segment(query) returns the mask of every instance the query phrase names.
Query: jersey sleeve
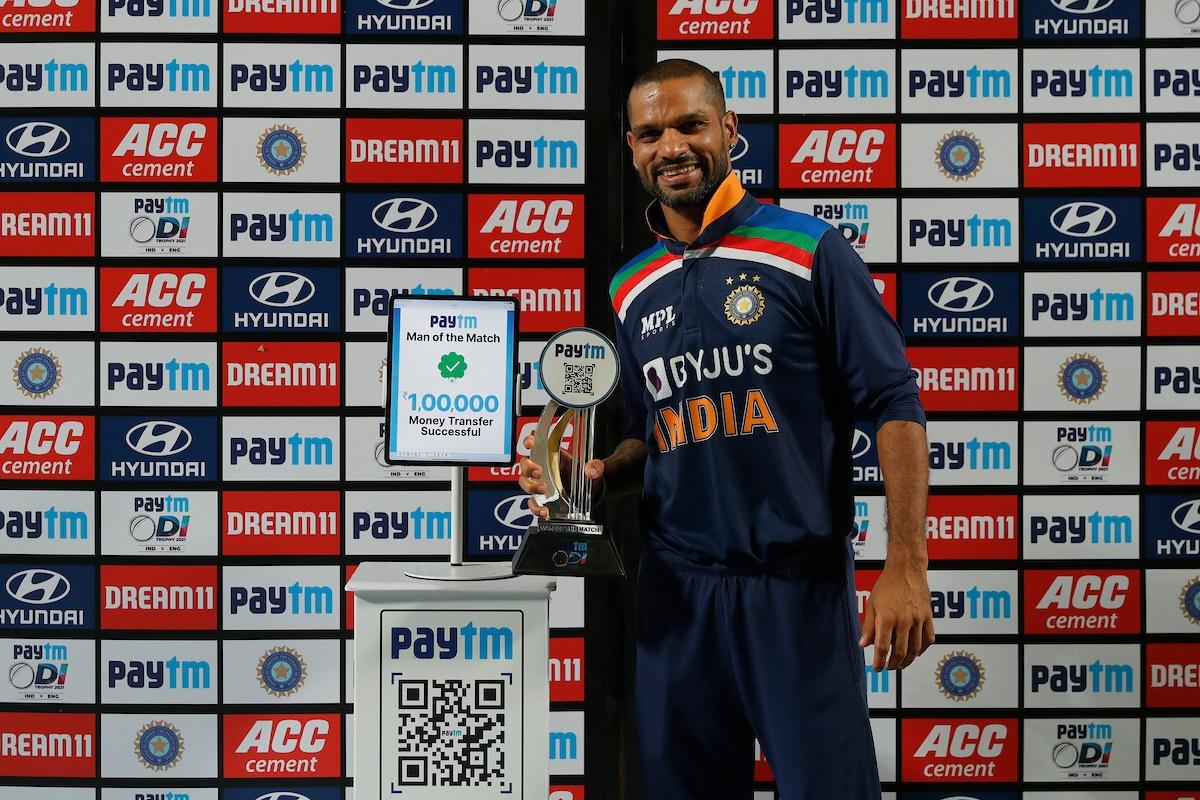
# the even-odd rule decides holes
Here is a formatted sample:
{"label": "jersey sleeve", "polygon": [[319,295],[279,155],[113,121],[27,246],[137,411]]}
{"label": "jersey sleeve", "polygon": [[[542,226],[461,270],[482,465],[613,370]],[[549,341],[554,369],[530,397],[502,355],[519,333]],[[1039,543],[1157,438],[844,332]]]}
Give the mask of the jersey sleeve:
{"label": "jersey sleeve", "polygon": [[926,418],[919,398],[915,372],[907,361],[901,329],[884,306],[866,265],[837,229],[831,228],[822,235],[815,252],[812,270],[814,297],[825,334],[825,346],[859,416],[874,421],[876,428],[893,419],[910,420],[925,426]]}
{"label": "jersey sleeve", "polygon": [[615,328],[615,342],[620,363],[620,385],[629,423],[621,439],[630,438],[645,442],[647,435],[646,423],[647,415],[642,378],[628,342],[623,324],[614,311],[613,316]]}

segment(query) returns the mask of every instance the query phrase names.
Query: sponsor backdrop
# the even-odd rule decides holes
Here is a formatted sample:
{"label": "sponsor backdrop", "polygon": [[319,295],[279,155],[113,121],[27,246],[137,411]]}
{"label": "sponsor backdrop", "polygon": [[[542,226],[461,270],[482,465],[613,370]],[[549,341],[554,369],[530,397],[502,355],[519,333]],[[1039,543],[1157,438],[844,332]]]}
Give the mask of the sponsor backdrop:
{"label": "sponsor backdrop", "polygon": [[[545,397],[535,368],[541,341],[583,321],[610,330],[605,285],[616,265],[646,245],[639,192],[620,150],[620,99],[636,67],[672,53],[714,68],[743,124],[733,167],[759,197],[826,218],[861,251],[906,335],[931,419],[930,581],[939,642],[904,674],[866,672],[876,746],[889,798],[1183,800],[1200,786],[1200,45],[1200,3],[1190,0],[592,0],[221,0],[3,0],[0,12],[0,490],[0,795],[32,800],[342,800],[351,796],[353,608],[341,586],[362,559],[444,559],[452,516],[445,469],[383,464],[380,404],[388,294],[508,294],[521,300],[522,431],[531,429]],[[579,582],[561,579],[551,602],[552,799],[616,796],[619,721],[608,699],[623,698],[616,591]],[[510,469],[471,469],[465,524],[472,557],[509,558],[531,518]],[[881,568],[887,532],[874,444],[867,428],[854,440],[860,608]],[[775,797],[769,765],[758,751],[756,800]]]}

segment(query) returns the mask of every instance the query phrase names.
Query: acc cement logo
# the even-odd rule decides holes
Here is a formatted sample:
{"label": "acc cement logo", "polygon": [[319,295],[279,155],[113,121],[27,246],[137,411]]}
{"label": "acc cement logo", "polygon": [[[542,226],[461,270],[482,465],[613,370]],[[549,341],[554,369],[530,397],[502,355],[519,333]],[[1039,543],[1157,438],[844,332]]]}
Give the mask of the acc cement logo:
{"label": "acc cement logo", "polygon": [[53,394],[60,387],[62,376],[62,364],[50,350],[35,347],[25,351],[19,355],[13,368],[13,381],[17,388],[24,396],[35,399],[45,398]]}
{"label": "acc cement logo", "polygon": [[975,176],[982,170],[985,160],[984,149],[980,140],[967,130],[956,130],[944,135],[935,147],[936,166],[943,175],[955,181],[966,181]]}
{"label": "acc cement logo", "polygon": [[936,666],[935,679],[939,691],[947,698],[956,702],[969,701],[979,694],[985,682],[985,670],[980,660],[973,653],[961,650],[949,652]]}
{"label": "acc cement logo", "polygon": [[257,277],[249,284],[248,291],[252,298],[261,304],[276,307],[291,307],[303,304],[313,297],[316,291],[314,283],[306,276],[292,272],[270,272]]}
{"label": "acc cement logo", "polygon": [[70,146],[71,140],[69,132],[55,123],[32,121],[14,127],[6,137],[6,142],[11,151],[23,156],[33,158],[49,158],[62,152]]}
{"label": "acc cement logo", "polygon": [[307,664],[297,650],[284,646],[277,646],[267,651],[259,660],[257,666],[257,675],[259,684],[264,691],[275,697],[285,697],[293,695],[301,689],[307,677]]}
{"label": "acc cement logo", "polygon": [[1107,387],[1107,372],[1102,362],[1096,357],[1088,353],[1077,353],[1067,357],[1060,367],[1058,374],[1059,389],[1067,399],[1076,404],[1087,404],[1096,400]]}
{"label": "acc cement logo", "polygon": [[137,424],[129,430],[125,438],[127,445],[135,451],[143,455],[163,457],[175,455],[187,449],[192,441],[191,433],[183,426],[173,422],[158,420],[153,420]]}
{"label": "acc cement logo", "polygon": [[257,154],[260,165],[269,173],[276,176],[284,176],[293,174],[303,166],[307,153],[307,145],[299,130],[289,125],[280,124],[271,127],[262,133],[257,142]]}
{"label": "acc cement logo", "polygon": [[415,198],[392,198],[376,205],[372,211],[372,218],[376,225],[385,230],[395,233],[416,233],[427,229],[435,225],[438,219],[438,212],[431,203]]}
{"label": "acc cement logo", "polygon": [[518,495],[503,499],[495,507],[493,514],[495,519],[503,525],[523,533],[536,522],[535,517],[529,509],[526,495]]}
{"label": "acc cement logo", "polygon": [[1109,232],[1116,224],[1118,218],[1112,209],[1102,204],[1088,201],[1080,201],[1066,204],[1058,207],[1050,214],[1050,223],[1055,230],[1064,235],[1079,238],[1091,238]]}
{"label": "acc cement logo", "polygon": [[184,750],[184,740],[178,728],[168,722],[162,721],[153,721],[143,726],[136,735],[134,743],[136,758],[148,769],[159,772],[168,770],[177,764]]}
{"label": "acc cement logo", "polygon": [[7,581],[5,587],[8,594],[19,602],[31,605],[44,605],[57,602],[65,598],[70,592],[72,586],[66,577],[54,571],[34,568],[21,571],[14,574]]}
{"label": "acc cement logo", "polygon": [[984,281],[976,278],[960,276],[954,276],[937,281],[929,289],[928,298],[932,304],[941,310],[962,313],[977,311],[989,305],[994,297],[994,291],[990,285]]}

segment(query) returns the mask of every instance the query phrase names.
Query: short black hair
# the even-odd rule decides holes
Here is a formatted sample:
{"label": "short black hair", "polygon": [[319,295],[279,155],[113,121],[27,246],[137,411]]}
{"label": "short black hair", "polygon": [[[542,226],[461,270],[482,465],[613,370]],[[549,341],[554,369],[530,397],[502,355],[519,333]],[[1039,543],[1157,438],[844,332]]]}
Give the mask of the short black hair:
{"label": "short black hair", "polygon": [[699,77],[704,83],[706,100],[723,116],[726,110],[724,89],[715,72],[700,64],[686,59],[675,58],[661,61],[644,70],[634,81],[630,88],[630,94],[640,87],[651,84],[655,84],[674,79]]}

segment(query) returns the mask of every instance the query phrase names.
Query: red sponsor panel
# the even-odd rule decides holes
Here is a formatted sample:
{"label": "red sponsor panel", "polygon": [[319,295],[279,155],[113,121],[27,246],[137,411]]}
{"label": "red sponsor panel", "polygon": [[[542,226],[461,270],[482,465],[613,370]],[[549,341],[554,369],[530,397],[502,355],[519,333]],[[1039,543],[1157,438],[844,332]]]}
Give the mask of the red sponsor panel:
{"label": "red sponsor panel", "polygon": [[337,714],[226,714],[223,718],[224,747],[223,760],[223,773],[226,778],[274,779],[336,778],[341,776],[341,716]]}
{"label": "red sponsor panel", "polygon": [[336,491],[227,491],[222,494],[223,554],[231,556],[296,556],[339,555],[341,551],[340,494]]}
{"label": "red sponsor panel", "polygon": [[1147,421],[1145,432],[1145,454],[1146,459],[1145,482],[1151,485],[1200,485],[1200,420],[1185,421]]}
{"label": "red sponsor panel", "polygon": [[217,270],[213,268],[185,267],[105,267],[100,269],[100,331],[106,333],[147,332],[170,333],[211,333],[216,331],[217,305]]}
{"label": "red sponsor panel", "polygon": [[341,369],[340,343],[334,342],[227,342],[222,344],[223,404],[229,406],[285,406],[326,407],[340,405]]}
{"label": "red sponsor panel", "polygon": [[861,625],[865,617],[866,605],[872,590],[881,573],[879,569],[856,569],[855,576],[858,617]]}
{"label": "red sponsor panel", "polygon": [[896,128],[894,124],[836,124],[784,124],[779,126],[779,183],[782,188],[828,189],[841,188],[896,188]]}
{"label": "red sponsor panel", "polygon": [[337,34],[341,32],[341,10],[338,0],[322,0],[306,3],[293,3],[286,0],[222,0],[224,29],[225,33],[324,34]]}
{"label": "red sponsor panel", "polygon": [[468,256],[473,259],[502,258],[541,259],[574,259],[583,257],[584,225],[584,199],[582,195],[474,195],[468,195]]}
{"label": "red sponsor panel", "polygon": [[95,194],[90,192],[0,192],[0,256],[30,256],[95,257]]}
{"label": "red sponsor panel", "polygon": [[872,278],[883,303],[893,318],[896,318],[897,310],[896,302],[897,294],[897,277],[895,273],[885,273],[871,272]]}
{"label": "red sponsor panel", "polygon": [[584,800],[584,795],[585,787],[581,785],[559,785],[551,784],[549,792],[548,800]]}
{"label": "red sponsor panel", "polygon": [[998,0],[986,2],[963,2],[959,0],[895,0],[903,10],[901,18],[901,37],[908,39],[1016,39],[1018,34],[1016,0]]}
{"label": "red sponsor panel", "polygon": [[549,643],[550,701],[555,702],[582,702],[584,698],[584,637],[551,637]]}
{"label": "red sponsor panel", "polygon": [[1146,647],[1146,706],[1154,708],[1200,708],[1200,643],[1172,643],[1168,644],[1148,643]]}
{"label": "red sponsor panel", "polygon": [[346,180],[350,183],[461,183],[463,179],[463,121],[458,119],[383,119],[360,118],[346,120]]}
{"label": "red sponsor panel", "polygon": [[774,3],[770,0],[658,0],[658,39],[663,40],[744,40],[773,38],[774,33]]}
{"label": "red sponsor panel", "polygon": [[926,522],[927,548],[930,559],[1016,559],[1018,555],[1018,503],[1016,495],[934,495],[929,497]]}
{"label": "red sponsor panel", "polygon": [[102,182],[213,182],[217,180],[218,127],[216,118],[121,118],[107,117],[100,120],[100,172]]}
{"label": "red sponsor panel", "polygon": [[1027,187],[1141,187],[1141,134],[1139,123],[1029,123],[1024,125],[1023,184]]}
{"label": "red sponsor panel", "polygon": [[472,268],[467,272],[471,296],[507,296],[517,298],[519,331],[523,333],[556,332],[583,324],[584,268]]}
{"label": "red sponsor panel", "polygon": [[[5,712],[0,714],[0,775],[11,777],[92,778],[96,777],[96,718],[94,714]],[[15,798],[18,793],[7,795],[7,790],[0,788],[0,795]]]}
{"label": "red sponsor panel", "polygon": [[[513,465],[505,467],[471,467],[468,471],[468,477],[469,481],[510,482],[515,483],[519,477],[519,466],[521,460],[530,456],[530,450],[524,446],[525,437],[534,435],[539,417],[521,415],[518,419],[516,442],[516,455]],[[570,448],[573,431],[573,424],[568,424],[561,442],[565,448]]]}
{"label": "red sponsor panel", "polygon": [[907,352],[910,365],[917,370],[921,402],[927,411],[1016,411],[1018,407],[1018,389],[1019,355],[1017,347],[974,347],[908,347]]}
{"label": "red sponsor panel", "polygon": [[774,777],[773,771],[767,761],[760,742],[756,738],[755,745],[754,780],[757,782],[774,782]]}
{"label": "red sponsor panel", "polygon": [[217,630],[217,566],[179,566],[157,565],[150,570],[144,566],[102,565],[100,569],[101,587],[101,627],[105,629],[130,630]]}
{"label": "red sponsor panel", "polygon": [[[346,611],[345,615],[346,619],[345,625],[347,630],[354,631],[354,594],[346,590]],[[357,568],[358,564],[351,564],[346,567],[343,585],[344,587],[353,576]]]}
{"label": "red sponsor panel", "polygon": [[1200,790],[1173,790],[1169,791],[1148,791],[1143,794],[1144,800],[1200,800]]}
{"label": "red sponsor panel", "polygon": [[1141,631],[1141,576],[1139,570],[1027,570],[1024,575],[1024,632],[1028,634],[1085,635],[1135,634]]}
{"label": "red sponsor panel", "polygon": [[1200,197],[1183,197],[1179,198],[1146,198],[1147,231],[1147,260],[1153,262],[1165,262],[1182,261],[1193,263],[1200,259]]}
{"label": "red sponsor panel", "polygon": [[1200,336],[1200,272],[1148,272],[1147,277],[1147,333],[1151,336]]}
{"label": "red sponsor panel", "polygon": [[0,482],[12,480],[93,480],[95,476],[95,418],[91,416],[56,416],[0,415]]}
{"label": "red sponsor panel", "polygon": [[9,0],[0,4],[0,33],[11,34],[52,33],[87,33],[96,31],[96,0]]}
{"label": "red sponsor panel", "polygon": [[916,782],[1012,782],[1017,780],[1019,740],[1019,722],[1010,718],[967,719],[936,718],[932,719],[901,719],[902,780]]}

